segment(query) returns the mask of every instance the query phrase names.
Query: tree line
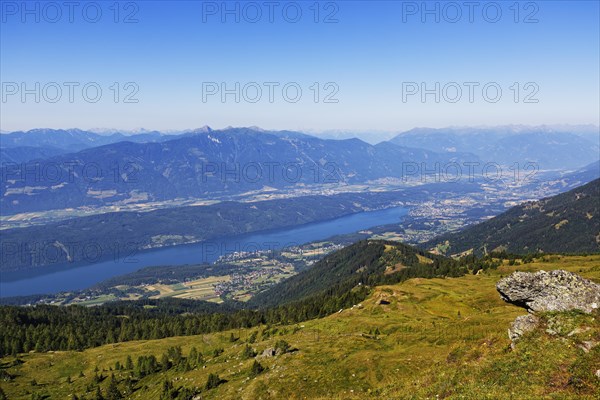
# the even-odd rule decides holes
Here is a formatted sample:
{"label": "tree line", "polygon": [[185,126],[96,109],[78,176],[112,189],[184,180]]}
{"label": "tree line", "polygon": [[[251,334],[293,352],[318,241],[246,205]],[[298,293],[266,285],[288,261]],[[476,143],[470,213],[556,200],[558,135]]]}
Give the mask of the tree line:
{"label": "tree line", "polygon": [[[261,308],[255,304],[231,303],[217,304],[198,301],[171,299],[114,302],[96,307],[39,305],[26,307],[0,306],[0,357],[32,351],[71,350],[78,351],[107,344],[137,340],[160,339],[175,336],[187,336],[264,325],[292,324],[326,316],[361,302],[368,296],[373,286],[393,284],[417,277],[428,278],[451,276],[460,276],[468,272],[468,262],[430,255],[430,263],[419,263],[415,254],[418,250],[402,245],[378,241],[363,241],[326,257],[310,269],[279,285],[272,287],[267,295],[278,301]],[[411,265],[391,274],[385,274],[385,265],[400,260]],[[389,246],[396,246],[396,251],[389,252]],[[315,276],[320,277],[320,284],[315,284]]]}

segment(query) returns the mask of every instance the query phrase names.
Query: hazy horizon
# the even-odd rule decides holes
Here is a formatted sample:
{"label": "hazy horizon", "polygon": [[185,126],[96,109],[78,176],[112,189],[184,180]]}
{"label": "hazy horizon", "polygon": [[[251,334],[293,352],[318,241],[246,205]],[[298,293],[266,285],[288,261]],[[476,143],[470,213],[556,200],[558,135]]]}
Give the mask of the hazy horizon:
{"label": "hazy horizon", "polygon": [[[263,129],[404,131],[416,126],[444,126],[527,124],[597,124],[600,105],[599,2],[561,2],[519,3],[519,10],[507,3],[487,3],[472,12],[437,2],[320,2],[318,11],[309,3],[290,3],[285,14],[278,8],[269,20],[266,9],[255,22],[246,3],[220,2],[162,2],[121,3],[120,14],[105,4],[98,22],[75,12],[70,23],[66,9],[55,23],[49,11],[36,15],[4,12],[1,37],[2,131],[13,131],[42,126],[56,128],[75,125],[84,129],[113,126],[129,131],[145,125],[157,130],[183,130],[196,125],[223,126],[259,126]],[[300,17],[293,16],[294,6]]]}

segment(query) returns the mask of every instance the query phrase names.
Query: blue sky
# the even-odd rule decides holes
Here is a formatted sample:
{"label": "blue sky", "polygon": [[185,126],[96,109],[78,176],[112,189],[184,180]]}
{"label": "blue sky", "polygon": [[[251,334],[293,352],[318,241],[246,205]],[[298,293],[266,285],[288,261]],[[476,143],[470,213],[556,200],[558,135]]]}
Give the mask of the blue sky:
{"label": "blue sky", "polygon": [[[382,1],[294,2],[278,1],[270,22],[268,2],[226,2],[231,14],[223,15],[223,2],[182,1],[178,2],[144,1],[119,3],[119,14],[115,14],[114,1],[80,2],[69,22],[69,9],[61,5],[58,17],[55,2],[28,2],[29,14],[23,15],[22,2],[1,1],[0,70],[2,84],[1,129],[6,131],[44,127],[59,128],[176,129],[254,125],[269,129],[384,131],[399,131],[418,126],[533,124],[599,124],[600,17],[598,1],[559,1],[515,2],[476,2],[471,21],[466,2],[427,2],[426,7],[435,13],[423,15],[423,2]],[[239,81],[239,103],[233,92],[221,98],[222,85],[234,92]],[[69,102],[69,86],[64,83],[73,82],[73,101]],[[97,102],[92,102],[98,87],[103,91]],[[422,99],[422,88],[434,90]],[[269,87],[273,88],[273,102],[269,101]],[[257,7],[263,14],[254,22]],[[22,88],[32,91],[22,99]],[[473,100],[469,101],[469,87],[473,87]],[[294,103],[298,87],[303,92]],[[263,94],[257,101],[257,85]],[[82,91],[87,83],[88,97]]]}

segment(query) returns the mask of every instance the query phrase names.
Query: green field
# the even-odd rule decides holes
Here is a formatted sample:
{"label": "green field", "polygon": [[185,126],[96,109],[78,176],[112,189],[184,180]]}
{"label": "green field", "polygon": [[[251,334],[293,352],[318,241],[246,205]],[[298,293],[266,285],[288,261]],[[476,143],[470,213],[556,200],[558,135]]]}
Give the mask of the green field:
{"label": "green field", "polygon": [[226,282],[230,281],[230,276],[222,276],[218,277],[210,277],[179,283],[169,285],[163,284],[158,284],[148,285],[144,287],[146,290],[153,291],[158,291],[161,293],[155,296],[151,296],[151,298],[159,298],[172,297],[184,299],[193,299],[218,302],[222,302],[221,298],[215,293],[215,285],[222,282]]}
{"label": "green field", "polygon": [[[210,373],[214,373],[227,382],[202,393],[202,399],[423,399],[451,398],[474,399],[597,399],[600,392],[600,379],[593,375],[600,367],[600,345],[587,353],[579,347],[584,340],[600,341],[600,315],[583,315],[576,313],[550,314],[542,316],[545,321],[562,321],[563,326],[583,328],[576,332],[569,328],[556,335],[547,334],[544,326],[520,341],[515,350],[511,350],[506,330],[517,315],[526,314],[523,309],[503,302],[494,288],[497,280],[515,270],[566,269],[600,283],[600,256],[546,256],[546,261],[514,266],[505,264],[496,270],[457,278],[435,279],[413,279],[397,285],[377,287],[363,303],[325,318],[294,325],[245,329],[206,335],[114,344],[78,352],[31,353],[13,357],[2,358],[2,371],[9,373],[13,380],[0,382],[9,399],[30,399],[35,392],[53,399],[69,399],[72,392],[93,400],[95,393],[85,391],[92,381],[95,367],[107,378],[113,372],[123,391],[123,380],[132,372],[127,370],[111,371],[117,361],[124,365],[128,354],[135,360],[141,355],[154,355],[158,358],[171,346],[181,346],[184,356],[195,346],[204,356],[204,366],[186,372],[173,369],[144,377],[135,383],[134,399],[159,399],[165,379],[172,380],[175,387],[204,387]],[[250,345],[259,353],[257,359],[268,370],[250,379],[249,373],[253,360],[241,357],[246,341],[253,332],[257,333],[256,341]],[[261,353],[283,338],[295,351],[273,357],[260,357]],[[109,383],[108,378],[99,384],[105,391]],[[216,357],[213,353],[218,347],[225,351]],[[232,332],[237,341],[230,342]]]}

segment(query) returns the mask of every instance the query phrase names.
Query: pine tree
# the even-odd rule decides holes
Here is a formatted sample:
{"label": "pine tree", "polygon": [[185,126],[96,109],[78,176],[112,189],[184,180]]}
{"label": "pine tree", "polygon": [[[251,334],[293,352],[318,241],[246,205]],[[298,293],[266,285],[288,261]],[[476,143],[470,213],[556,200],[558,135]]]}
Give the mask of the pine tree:
{"label": "pine tree", "polygon": [[191,348],[188,358],[189,361],[191,366],[197,367],[199,363],[198,362],[199,357],[199,353],[195,346]]}
{"label": "pine tree", "polygon": [[109,384],[107,391],[107,400],[119,400],[123,398],[121,393],[118,388],[117,381],[113,373],[111,376]]}
{"label": "pine tree", "polygon": [[216,374],[210,373],[207,379],[206,385],[205,386],[206,390],[209,390],[215,388],[221,384],[221,380],[219,376]]}
{"label": "pine tree", "polygon": [[102,392],[99,386],[97,386],[95,396],[95,400],[105,400],[105,399],[102,394]]}
{"label": "pine tree", "polygon": [[260,363],[255,360],[251,368],[250,373],[250,377],[254,377],[258,375],[264,371],[265,369]]}
{"label": "pine tree", "polygon": [[255,357],[256,356],[256,352],[248,345],[247,344],[242,352],[242,357],[246,359]]}
{"label": "pine tree", "polygon": [[170,364],[169,358],[167,354],[163,354],[160,362],[162,371],[166,371],[170,369],[171,365]]}
{"label": "pine tree", "polygon": [[175,390],[171,381],[167,380],[166,379],[163,383],[163,387],[160,399],[163,400],[168,400],[172,399],[174,394]]}

